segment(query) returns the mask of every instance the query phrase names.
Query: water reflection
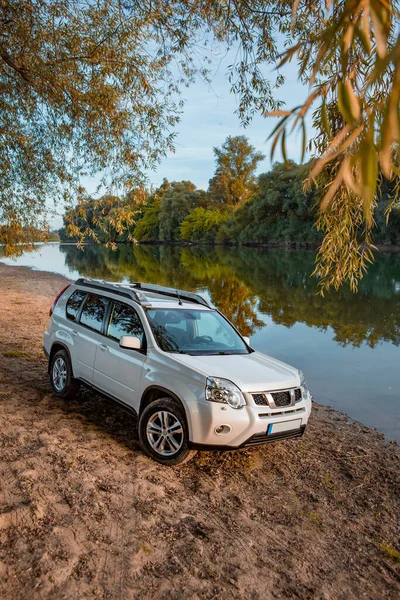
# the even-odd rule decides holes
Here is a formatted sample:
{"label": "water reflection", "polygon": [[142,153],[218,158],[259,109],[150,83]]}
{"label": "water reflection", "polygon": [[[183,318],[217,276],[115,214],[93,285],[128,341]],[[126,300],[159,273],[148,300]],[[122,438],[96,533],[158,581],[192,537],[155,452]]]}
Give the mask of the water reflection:
{"label": "water reflection", "polygon": [[71,271],[77,271],[88,277],[115,280],[126,278],[131,281],[139,280],[191,290],[206,291],[214,304],[227,316],[244,335],[251,335],[264,326],[263,315],[269,315],[275,323],[289,328],[298,322],[322,330],[332,327],[335,341],[340,345],[358,347],[364,342],[371,348],[384,341],[400,345],[400,255],[380,255],[360,285],[359,294],[355,295],[345,288],[339,293],[330,293],[324,299],[316,295],[316,282],[309,276],[313,269],[314,256],[312,252],[296,250],[292,252],[247,248],[152,246],[140,246],[120,245],[115,252],[101,246],[88,246],[82,251],[71,245],[63,245],[59,248],[64,253],[66,264]]}

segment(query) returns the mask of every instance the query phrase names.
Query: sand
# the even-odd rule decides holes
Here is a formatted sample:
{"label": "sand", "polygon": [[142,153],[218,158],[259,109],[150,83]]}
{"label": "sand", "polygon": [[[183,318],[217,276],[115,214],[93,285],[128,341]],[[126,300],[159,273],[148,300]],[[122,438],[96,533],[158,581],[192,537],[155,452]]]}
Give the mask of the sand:
{"label": "sand", "polygon": [[73,401],[64,401],[52,396],[41,342],[53,297],[67,282],[62,276],[0,264],[0,599],[11,600],[108,598],[112,599],[260,599],[276,598],[367,599],[400,597],[400,449],[396,443],[333,410],[316,403],[304,438],[221,454],[204,452],[178,470],[162,467],[145,456],[138,444],[134,419],[115,404],[84,388]]}

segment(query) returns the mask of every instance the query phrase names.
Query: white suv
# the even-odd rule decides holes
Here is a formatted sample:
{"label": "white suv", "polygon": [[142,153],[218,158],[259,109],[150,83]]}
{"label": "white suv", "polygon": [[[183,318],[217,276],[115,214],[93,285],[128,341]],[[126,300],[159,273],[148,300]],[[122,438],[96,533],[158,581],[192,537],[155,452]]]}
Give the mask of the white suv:
{"label": "white suv", "polygon": [[243,337],[218,310],[197,294],[144,283],[122,284],[81,278],[63,290],[54,301],[47,330],[44,335],[44,349],[49,361],[49,373],[55,395],[66,398],[76,393],[81,382],[110,397],[129,409],[138,417],[139,438],[147,454],[162,464],[173,465],[185,462],[199,449],[233,449],[302,436],[311,411],[311,397],[301,371],[252,349],[247,338]]}

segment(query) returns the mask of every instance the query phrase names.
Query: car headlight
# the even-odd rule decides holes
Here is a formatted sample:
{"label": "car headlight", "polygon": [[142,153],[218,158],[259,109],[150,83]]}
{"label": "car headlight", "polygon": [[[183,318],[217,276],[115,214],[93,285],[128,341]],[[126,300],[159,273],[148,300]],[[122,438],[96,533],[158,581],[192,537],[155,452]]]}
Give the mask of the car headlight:
{"label": "car headlight", "polygon": [[300,382],[300,386],[305,395],[309,393],[307,382],[304,375],[303,371],[299,370]]}
{"label": "car headlight", "polygon": [[239,409],[246,405],[246,402],[240,389],[232,382],[226,379],[214,377],[209,377],[206,381],[205,398],[210,401],[224,403],[235,409]]}

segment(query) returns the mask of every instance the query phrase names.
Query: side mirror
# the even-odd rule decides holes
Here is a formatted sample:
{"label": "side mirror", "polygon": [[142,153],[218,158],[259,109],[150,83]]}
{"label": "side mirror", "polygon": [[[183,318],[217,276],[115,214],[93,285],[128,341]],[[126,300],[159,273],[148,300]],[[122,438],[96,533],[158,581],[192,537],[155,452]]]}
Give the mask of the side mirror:
{"label": "side mirror", "polygon": [[141,342],[139,338],[135,336],[134,336],[125,335],[120,338],[119,344],[121,348],[129,349],[134,350],[140,350],[141,348]]}
{"label": "side mirror", "polygon": [[247,336],[242,336],[243,339],[247,345],[250,345],[250,338]]}

